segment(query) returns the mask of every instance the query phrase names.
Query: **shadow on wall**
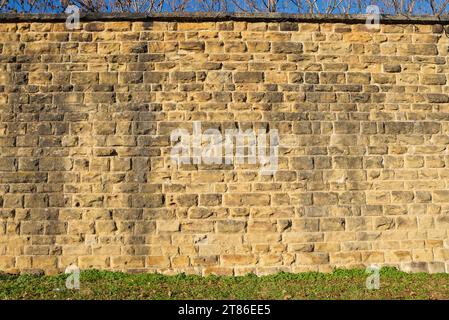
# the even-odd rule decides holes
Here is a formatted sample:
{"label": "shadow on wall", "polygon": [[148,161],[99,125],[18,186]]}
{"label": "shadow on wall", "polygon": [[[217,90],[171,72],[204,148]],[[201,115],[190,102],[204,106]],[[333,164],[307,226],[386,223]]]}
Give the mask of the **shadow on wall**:
{"label": "shadow on wall", "polygon": [[[143,83],[143,72],[152,67],[150,58],[147,53],[147,47],[143,42],[126,42],[138,39],[139,33],[132,35],[117,31],[131,30],[130,22],[109,24],[109,30],[104,23],[88,23],[82,26],[93,33],[72,33],[71,37],[80,42],[78,50],[84,54],[71,56],[71,66],[86,65],[87,69],[71,70],[71,83],[74,87],[71,95],[77,96],[68,110],[62,110],[66,119],[70,124],[70,139],[74,144],[70,146],[70,156],[73,160],[73,172],[76,176],[74,183],[66,183],[64,193],[68,201],[64,210],[67,215],[61,214],[59,218],[67,223],[67,239],[69,243],[61,243],[63,250],[59,267],[60,271],[73,262],[83,269],[92,268],[128,271],[132,269],[144,269],[150,234],[155,231],[155,223],[142,207],[152,205],[153,198],[158,198],[162,205],[162,196],[152,195],[158,191],[158,186],[147,184],[151,157],[160,155],[160,150],[151,148],[150,139],[145,139],[146,135],[156,134],[154,111],[160,111],[158,106],[151,103],[153,99],[152,87]],[[142,22],[141,29],[151,28],[151,24]]]}
{"label": "shadow on wall", "polygon": [[[164,56],[148,54],[147,42],[133,42],[139,33],[130,34],[118,31],[131,30],[131,22],[109,23],[91,22],[82,25],[82,31],[68,31],[62,23],[43,24],[15,23],[2,25],[3,36],[15,41],[3,44],[0,59],[0,144],[0,269],[7,272],[62,273],[71,263],[83,268],[126,270],[145,269],[147,254],[162,255],[160,238],[155,242],[156,217],[171,214],[163,208],[162,184],[153,184],[148,179],[151,165],[164,166],[160,148],[168,145],[168,140],[154,139],[157,117],[162,117],[160,104],[152,103],[156,91],[161,90],[161,85],[144,83],[144,71],[152,70],[154,61]],[[151,23],[144,22],[133,25],[143,31],[151,29]]]}

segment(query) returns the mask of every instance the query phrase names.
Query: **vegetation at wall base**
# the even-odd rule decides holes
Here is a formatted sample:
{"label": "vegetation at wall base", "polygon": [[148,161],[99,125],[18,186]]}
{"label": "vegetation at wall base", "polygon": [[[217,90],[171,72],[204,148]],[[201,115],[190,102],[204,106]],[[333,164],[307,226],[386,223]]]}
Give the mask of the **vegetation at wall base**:
{"label": "vegetation at wall base", "polygon": [[80,290],[66,289],[65,284],[68,275],[45,276],[29,275],[0,275],[0,299],[60,299],[64,300],[83,299],[111,299],[150,300],[217,299],[233,300],[262,299],[287,300],[294,299],[449,299],[449,274],[404,273],[392,268],[382,268],[380,274],[380,288],[376,290],[368,290],[365,285],[367,276],[364,269],[337,270],[332,273],[317,273],[313,272],[296,274],[284,273],[259,277],[251,275],[233,277],[217,276],[202,277],[198,276],[181,274],[174,276],[168,276],[157,274],[132,274],[117,272],[90,270],[81,272],[80,279]]}

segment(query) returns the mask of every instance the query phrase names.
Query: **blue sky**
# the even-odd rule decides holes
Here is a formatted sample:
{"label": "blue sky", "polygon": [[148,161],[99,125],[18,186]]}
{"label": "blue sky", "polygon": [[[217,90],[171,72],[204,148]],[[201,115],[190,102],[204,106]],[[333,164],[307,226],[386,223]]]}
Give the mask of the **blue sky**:
{"label": "blue sky", "polygon": [[[30,5],[26,5],[27,1],[44,3],[45,2],[52,3],[55,8],[46,7],[45,9],[41,8],[34,8],[31,12],[35,13],[42,12],[62,12],[62,8],[61,1],[35,0],[9,0],[10,9],[12,8],[19,12],[30,12]],[[297,13],[297,9],[292,4],[292,0],[280,0],[276,11],[292,13]],[[427,14],[431,13],[427,0],[417,0],[415,14]],[[363,9],[361,13],[365,13],[366,6],[370,4],[378,4],[382,13],[390,13],[384,5],[382,5],[382,1],[364,1]],[[191,0],[186,11],[199,11],[198,1]],[[330,0],[317,0],[317,8],[322,12],[326,3]],[[232,0],[228,0],[229,6],[227,11],[239,11],[238,7],[232,3]],[[174,1],[182,1],[180,0],[165,0],[164,11],[168,12],[172,11],[168,3]],[[245,1],[253,1],[251,0],[240,0],[238,5],[243,6]],[[263,0],[254,0],[260,7],[264,7],[261,4]],[[359,11],[354,9],[349,12],[352,13],[360,13]],[[24,9],[18,4],[21,2],[25,3]],[[436,3],[440,4],[444,2],[444,0],[437,0]],[[356,0],[343,0],[343,2],[351,1],[355,4]],[[303,0],[296,0],[302,3],[306,2]],[[409,1],[405,0],[405,4]],[[112,0],[105,0],[110,1]]]}

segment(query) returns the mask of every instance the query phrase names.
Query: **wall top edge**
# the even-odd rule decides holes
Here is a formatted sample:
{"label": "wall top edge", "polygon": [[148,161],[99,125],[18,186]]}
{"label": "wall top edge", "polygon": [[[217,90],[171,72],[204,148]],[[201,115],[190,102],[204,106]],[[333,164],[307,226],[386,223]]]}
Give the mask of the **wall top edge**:
{"label": "wall top edge", "polygon": [[[130,13],[81,13],[81,21],[161,21],[184,22],[223,21],[271,22],[294,22],[317,23],[334,23],[357,24],[366,22],[367,15],[312,15],[298,14],[276,13],[206,13],[202,12],[188,13],[185,12],[181,13],[164,13],[152,14]],[[449,24],[449,16],[440,17],[430,16],[403,16],[381,15],[380,22],[382,24]],[[2,13],[0,16],[0,23],[23,22],[61,22],[66,20],[67,15],[63,14],[28,14]]]}

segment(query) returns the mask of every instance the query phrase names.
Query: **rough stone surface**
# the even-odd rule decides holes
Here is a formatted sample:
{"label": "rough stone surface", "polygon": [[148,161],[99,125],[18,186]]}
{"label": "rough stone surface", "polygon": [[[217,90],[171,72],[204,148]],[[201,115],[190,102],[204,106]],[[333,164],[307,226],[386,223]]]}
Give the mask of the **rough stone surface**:
{"label": "rough stone surface", "polygon": [[[201,22],[177,18],[136,21],[123,19],[83,22],[79,31],[67,31],[61,21],[11,17],[0,22],[0,270],[7,272],[62,273],[72,262],[83,268],[171,273],[234,274],[308,270],[329,271],[336,267],[355,267],[372,264],[397,266],[408,271],[449,272],[449,155],[449,104],[447,83],[449,39],[428,20],[381,25],[380,31],[366,29],[361,19],[347,24],[335,21],[273,21],[223,17]],[[190,130],[194,121],[201,121],[204,128],[276,128],[280,133],[279,168],[273,176],[261,175],[257,164],[195,164],[175,166],[170,158],[170,132],[181,127]]]}

